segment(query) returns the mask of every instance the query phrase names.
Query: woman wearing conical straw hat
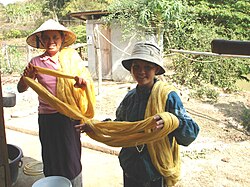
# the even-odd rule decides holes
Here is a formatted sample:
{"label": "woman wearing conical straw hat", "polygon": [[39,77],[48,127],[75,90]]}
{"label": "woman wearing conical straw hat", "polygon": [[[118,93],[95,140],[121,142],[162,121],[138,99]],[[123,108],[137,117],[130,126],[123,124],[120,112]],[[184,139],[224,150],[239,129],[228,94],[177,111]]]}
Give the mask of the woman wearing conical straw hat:
{"label": "woman wearing conical straw hat", "polygon": [[[31,59],[24,70],[23,74],[18,83],[17,88],[20,93],[26,91],[32,85],[37,83],[39,104],[38,109],[39,136],[42,148],[42,158],[44,167],[43,170],[45,177],[50,176],[63,176],[71,180],[73,187],[82,187],[81,144],[80,133],[75,130],[74,126],[79,123],[80,119],[73,116],[67,115],[71,107],[64,107],[61,112],[55,104],[58,100],[67,104],[64,106],[74,106],[82,115],[86,114],[88,118],[92,118],[94,114],[95,95],[94,90],[93,81],[88,70],[84,67],[83,62],[77,51],[69,47],[76,39],[76,35],[71,31],[58,22],[51,19],[45,22],[35,31],[31,35],[27,37],[26,43],[34,48],[45,49],[44,53]],[[70,76],[56,77],[59,73]],[[47,96],[48,94],[52,98],[48,103]],[[86,96],[87,89],[90,93],[91,97]],[[39,90],[45,90],[42,94]],[[37,82],[32,84],[32,81]],[[49,71],[53,73],[48,74]],[[56,75],[53,75],[54,71]]]}

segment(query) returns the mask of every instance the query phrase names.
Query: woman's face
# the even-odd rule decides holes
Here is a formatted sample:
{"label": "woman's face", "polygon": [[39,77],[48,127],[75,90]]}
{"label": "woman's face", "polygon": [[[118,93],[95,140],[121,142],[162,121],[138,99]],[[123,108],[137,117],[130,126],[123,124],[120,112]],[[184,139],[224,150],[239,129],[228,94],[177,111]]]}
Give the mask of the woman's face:
{"label": "woman's face", "polygon": [[42,35],[42,41],[43,43],[47,53],[51,56],[55,55],[60,49],[62,45],[63,40],[62,36],[59,31],[45,31]]}
{"label": "woman's face", "polygon": [[151,63],[141,60],[133,60],[131,67],[131,73],[133,77],[137,82],[139,86],[142,86],[150,88],[153,86],[154,82],[154,78],[157,72],[158,70],[159,72],[159,67]]}

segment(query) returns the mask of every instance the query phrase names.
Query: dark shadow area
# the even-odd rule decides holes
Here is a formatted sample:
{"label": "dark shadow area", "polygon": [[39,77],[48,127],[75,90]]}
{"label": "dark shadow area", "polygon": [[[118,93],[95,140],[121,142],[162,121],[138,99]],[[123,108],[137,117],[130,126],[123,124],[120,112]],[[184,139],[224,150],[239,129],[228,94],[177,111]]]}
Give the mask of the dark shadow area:
{"label": "dark shadow area", "polygon": [[230,102],[228,103],[219,103],[214,105],[215,107],[219,109],[219,111],[223,113],[226,117],[232,117],[235,121],[239,123],[241,122],[241,118],[244,110],[247,110],[247,108],[243,102]]}
{"label": "dark shadow area", "polygon": [[[225,120],[221,120],[219,116],[217,117],[212,117],[208,115],[192,109],[188,108],[186,108],[188,112],[189,113],[200,118],[214,122],[218,123],[222,123],[229,129],[234,129],[245,134],[249,136],[250,134],[245,128],[242,128],[241,122],[242,124],[243,120],[244,111],[249,110],[244,103],[240,101],[238,102],[220,103],[214,104],[214,107],[218,108],[219,112],[223,114],[227,119]],[[250,120],[250,115],[249,118]]]}
{"label": "dark shadow area", "polygon": [[[32,187],[33,184],[38,180],[44,177],[44,175],[42,174],[37,175],[33,174],[34,175],[30,174],[28,175],[24,173],[24,168],[26,165],[26,164],[38,162],[38,161],[30,157],[23,157],[22,160],[23,164],[22,165],[19,169],[17,181],[16,182],[12,187]],[[35,170],[39,170],[42,169],[42,165],[40,164],[35,165],[37,166],[33,166],[33,167]]]}
{"label": "dark shadow area", "polygon": [[[215,104],[214,106],[219,109],[219,111],[223,113],[225,116],[229,118],[228,123],[226,123],[226,126],[229,128],[233,128],[237,130],[242,132],[247,135],[250,135],[250,134],[244,127],[243,130],[241,124],[243,121],[242,122],[244,111],[249,110],[244,103],[239,101],[240,102],[235,102],[223,103]],[[249,118],[250,120],[250,115]],[[229,119],[231,118],[232,120]]]}

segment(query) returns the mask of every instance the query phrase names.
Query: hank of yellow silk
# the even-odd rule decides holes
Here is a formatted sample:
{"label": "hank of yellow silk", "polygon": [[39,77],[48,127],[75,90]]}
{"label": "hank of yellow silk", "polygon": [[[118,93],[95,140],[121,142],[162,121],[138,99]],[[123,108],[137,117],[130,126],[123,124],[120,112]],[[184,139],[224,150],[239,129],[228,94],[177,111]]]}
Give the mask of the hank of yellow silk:
{"label": "hank of yellow silk", "polygon": [[177,127],[173,124],[176,117],[172,113],[164,112],[159,114],[166,123],[162,129],[155,130],[156,122],[152,116],[140,121],[132,122],[112,121],[102,122],[94,120],[89,120],[86,122],[93,130],[93,132],[87,133],[91,138],[95,140],[106,144],[110,146],[117,147],[130,147],[147,143],[159,140],[165,137]]}
{"label": "hank of yellow silk", "polygon": [[[146,109],[145,115],[145,119],[141,121],[131,122],[121,122],[117,121],[111,122],[101,122],[93,120],[88,120],[86,123],[92,127],[93,131],[88,134],[91,138],[111,146],[118,147],[130,147],[143,144],[147,144],[148,150],[152,161],[155,167],[161,174],[164,177],[166,186],[174,186],[178,182],[180,175],[180,161],[179,146],[174,138],[171,146],[167,135],[177,128],[179,126],[179,122],[178,118],[174,115],[168,112],[164,112],[166,103],[168,96],[171,91],[175,91],[174,87],[170,86],[164,82],[159,81],[155,83],[155,84],[150,95]],[[157,114],[160,115],[164,122],[163,128],[159,130],[155,130],[156,122],[152,117]]]}
{"label": "hank of yellow silk", "polygon": [[[179,146],[174,138],[171,146],[170,144],[168,136],[163,137],[163,138],[147,143],[147,146],[152,162],[161,175],[165,177],[165,183],[168,187],[173,186],[178,182],[180,175],[180,159]],[[145,114],[145,118],[154,114],[165,111],[166,102],[168,95],[171,91],[175,91],[175,89],[164,82],[159,81],[155,83],[155,84],[150,95]],[[175,116],[171,119],[173,120],[171,124],[173,129],[175,129],[178,127],[179,123],[178,119]],[[170,122],[164,119],[164,126]]]}
{"label": "hank of yellow silk", "polygon": [[89,118],[93,118],[94,114],[95,101],[95,97],[94,86],[93,81],[91,75],[83,65],[82,61],[76,50],[69,48],[65,48],[60,51],[59,57],[59,61],[61,66],[59,70],[67,75],[76,75],[83,78],[87,83],[87,88],[84,92],[82,89],[74,88],[74,80],[71,79],[66,77],[60,77],[60,75],[57,79],[57,98],[63,102],[68,103],[69,105],[77,107],[84,117]]}
{"label": "hank of yellow silk", "polygon": [[[82,66],[81,60],[78,54],[74,49],[67,48],[62,50],[61,49],[59,56],[60,68],[58,71],[40,67],[34,66],[38,73],[41,73],[57,77],[57,90],[56,97],[52,94],[39,83],[32,79],[28,77],[24,77],[24,81],[35,91],[37,92],[39,96],[59,112],[73,119],[80,120],[83,122],[94,116],[95,98],[94,86],[93,81],[90,74],[85,67]],[[85,79],[87,83],[87,86],[85,90],[80,89],[74,87],[74,77],[76,75]]]}
{"label": "hank of yellow silk", "polygon": [[[91,120],[85,117],[77,107],[68,104],[63,102],[54,96],[42,86],[32,79],[24,76],[25,81],[31,88],[37,92],[39,96],[49,103],[54,107],[60,112],[74,119],[81,120],[90,125],[94,132],[88,133],[91,138],[111,146],[116,147],[128,147],[142,144],[161,139],[171,132],[175,129],[175,125],[173,124],[175,116],[170,113],[166,112],[159,114],[166,123],[161,130],[154,130],[156,122],[153,118],[153,116],[149,117],[144,120],[135,122],[126,122],[114,121],[102,122],[95,120]],[[52,71],[48,70],[51,75],[54,75],[59,76],[55,70],[52,74]],[[39,73],[40,68],[38,68]]]}
{"label": "hank of yellow silk", "polygon": [[[129,147],[143,144],[147,144],[148,150],[152,161],[157,170],[163,175],[168,186],[174,186],[179,179],[180,173],[180,162],[179,147],[174,138],[171,146],[167,135],[177,128],[179,124],[178,118],[172,114],[164,111],[167,98],[169,93],[175,89],[160,81],[156,82],[152,90],[147,106],[145,114],[145,120],[134,122],[126,122],[114,121],[102,122],[90,119],[94,114],[93,108],[95,100],[94,100],[90,87],[87,86],[85,98],[91,103],[82,109],[79,108],[79,103],[76,103],[77,100],[72,102],[69,98],[63,98],[66,96],[60,96],[62,99],[55,97],[35,81],[25,76],[24,79],[28,85],[32,87],[42,98],[54,107],[60,112],[74,119],[77,119],[90,125],[93,131],[87,133],[91,138],[111,146],[118,147]],[[59,84],[66,84],[59,88],[65,89],[69,83],[66,79],[73,79],[73,77],[56,71],[51,71],[51,70],[36,68],[41,72],[60,77],[64,80]],[[159,114],[164,121],[164,127],[159,130],[155,130],[156,122],[153,118],[154,114]],[[72,97],[74,97],[73,93]]]}
{"label": "hank of yellow silk", "polygon": [[46,89],[41,85],[34,80],[28,77],[23,77],[24,81],[44,100],[46,101],[59,112],[73,119],[80,120],[84,119],[87,120],[86,117],[84,117],[80,110],[75,106],[65,103],[60,100],[52,94]]}
{"label": "hank of yellow silk", "polygon": [[[88,133],[91,138],[111,146],[116,147],[128,147],[142,144],[147,143],[161,139],[171,132],[175,129],[175,125],[173,124],[175,117],[172,113],[164,112],[159,114],[166,123],[163,128],[159,130],[155,130],[156,122],[153,118],[153,116],[149,117],[144,120],[135,122],[126,122],[114,121],[102,122],[86,118],[76,106],[65,103],[60,100],[53,95],[42,86],[32,79],[27,77],[24,77],[25,82],[34,90],[37,92],[39,96],[49,103],[60,112],[74,119],[81,120],[90,125],[94,132]],[[49,74],[55,76],[65,76],[60,73],[58,75],[57,71],[53,71],[42,68],[43,73]],[[41,71],[41,68],[37,68],[38,72]],[[88,93],[88,89],[86,92]]]}

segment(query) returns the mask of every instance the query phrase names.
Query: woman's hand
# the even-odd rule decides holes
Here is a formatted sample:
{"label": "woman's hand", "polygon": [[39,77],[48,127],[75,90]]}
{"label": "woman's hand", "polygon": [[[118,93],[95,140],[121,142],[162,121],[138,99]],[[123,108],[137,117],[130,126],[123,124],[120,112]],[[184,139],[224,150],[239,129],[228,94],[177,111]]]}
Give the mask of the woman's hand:
{"label": "woman's hand", "polygon": [[37,71],[31,63],[29,63],[24,70],[22,75],[17,85],[17,89],[19,93],[21,93],[27,90],[29,86],[26,84],[23,78],[25,77],[29,77],[33,79],[37,78],[36,77]]}
{"label": "woman's hand", "polygon": [[76,131],[83,133],[86,132],[93,132],[92,128],[87,124],[85,123],[83,124],[75,125]]}
{"label": "woman's hand", "polygon": [[156,121],[156,131],[158,129],[162,129],[164,125],[164,121],[163,120],[159,115],[155,115],[154,118]]}
{"label": "woman's hand", "polygon": [[74,77],[76,78],[74,78],[76,82],[74,85],[75,88],[81,88],[85,90],[87,85],[86,81],[82,78],[77,76]]}
{"label": "woman's hand", "polygon": [[33,79],[35,79],[37,72],[37,71],[31,63],[29,63],[24,70],[23,75],[24,76],[29,77]]}

